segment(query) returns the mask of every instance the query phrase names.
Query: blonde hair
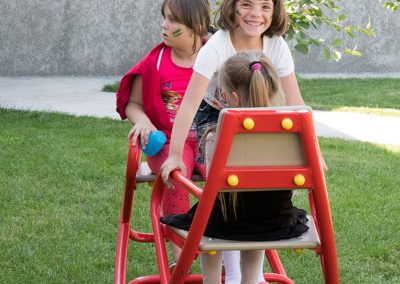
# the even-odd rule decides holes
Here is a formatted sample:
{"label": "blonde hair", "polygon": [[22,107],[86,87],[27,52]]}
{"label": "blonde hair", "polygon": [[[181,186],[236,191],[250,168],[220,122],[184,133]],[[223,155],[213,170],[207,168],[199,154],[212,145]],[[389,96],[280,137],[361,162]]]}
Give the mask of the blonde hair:
{"label": "blonde hair", "polygon": [[[279,36],[283,35],[286,31],[288,27],[288,18],[287,13],[285,9],[283,0],[272,0],[274,7],[272,19],[270,27],[260,36],[266,36],[271,37],[275,35]],[[223,30],[233,31],[236,27],[235,16],[236,18],[236,8],[235,6],[238,0],[223,0],[217,12],[216,17],[219,16],[218,20],[215,21],[217,26]]]}
{"label": "blonde hair", "polygon": [[[251,51],[236,54],[228,59],[224,64],[218,74],[219,78],[220,87],[225,91],[227,96],[231,96],[233,91],[238,95],[240,103],[240,107],[257,107],[280,106],[285,105],[285,100],[283,95],[280,91],[279,79],[274,67],[263,53],[259,51]],[[238,199],[237,192],[230,192],[228,193],[219,193],[218,196],[220,200],[222,212],[226,222],[227,219],[227,207],[226,194],[229,194],[228,202],[228,206],[232,208],[236,219],[236,207],[238,203]]]}
{"label": "blonde hair", "polygon": [[[161,11],[164,18],[165,16],[165,8],[168,7],[176,21],[183,24],[194,31],[195,34],[201,37],[205,37],[211,24],[211,8],[208,0],[164,0],[162,4]],[[193,47],[193,53],[197,52],[196,49],[196,37]]]}
{"label": "blonde hair", "polygon": [[224,64],[219,72],[219,86],[229,94],[234,91],[238,94],[241,107],[263,107],[286,104],[285,103],[282,96],[280,96],[280,88],[278,76],[272,64],[261,51],[250,51],[236,54],[228,59]]}

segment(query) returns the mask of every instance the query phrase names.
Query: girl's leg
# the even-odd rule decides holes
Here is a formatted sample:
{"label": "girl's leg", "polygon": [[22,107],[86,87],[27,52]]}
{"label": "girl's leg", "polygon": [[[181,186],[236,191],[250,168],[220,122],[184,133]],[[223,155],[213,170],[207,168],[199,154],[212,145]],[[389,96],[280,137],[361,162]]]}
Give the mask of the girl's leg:
{"label": "girl's leg", "polygon": [[222,253],[223,252],[219,251],[214,255],[210,255],[206,253],[202,254],[200,254],[200,263],[203,275],[203,284],[217,284],[221,283],[222,258]]}
{"label": "girl's leg", "polygon": [[[162,208],[164,216],[175,214],[181,214],[185,213],[189,210],[190,206],[189,201],[189,195],[187,191],[181,187],[177,186],[172,190],[165,190],[164,192]],[[168,156],[169,150],[169,144],[166,144],[157,155],[150,157],[146,157],[148,164],[150,168],[154,173],[158,173],[161,166]],[[193,173],[195,165],[194,161],[196,153],[193,152],[193,148],[191,144],[185,142],[183,156],[183,161],[186,167],[186,176],[190,178]]]}
{"label": "girl's leg", "polygon": [[241,282],[241,278],[240,257],[240,251],[223,251],[223,258],[222,256],[223,263],[225,270],[225,284],[240,284]]}
{"label": "girl's leg", "polygon": [[263,277],[261,279],[260,270],[262,273],[263,269],[264,250],[249,250],[247,251],[241,251],[241,261],[242,283],[249,284],[257,284],[265,281]]}
{"label": "girl's leg", "polygon": [[[187,213],[190,207],[189,197],[189,193],[182,187],[177,186],[173,189],[166,189],[164,192],[162,206],[163,215],[166,216],[173,214],[182,214]],[[186,167],[186,176],[190,178],[194,170],[195,164],[195,158],[197,155],[197,150],[195,146],[196,151],[194,153],[192,143],[185,143],[183,155],[183,161]],[[160,151],[157,155],[150,157],[146,157],[148,164],[153,173],[158,173],[161,166],[168,156],[169,150],[169,144],[166,144]],[[179,247],[172,243],[171,244],[171,249],[175,262],[179,257],[180,251],[181,251]],[[196,143],[194,141],[194,146]]]}

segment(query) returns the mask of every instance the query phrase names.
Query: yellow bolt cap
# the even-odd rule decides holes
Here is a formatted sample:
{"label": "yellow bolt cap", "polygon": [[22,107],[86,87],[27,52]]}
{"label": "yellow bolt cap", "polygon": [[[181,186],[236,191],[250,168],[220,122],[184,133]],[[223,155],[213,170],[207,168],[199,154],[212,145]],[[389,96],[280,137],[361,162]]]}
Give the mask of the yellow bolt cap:
{"label": "yellow bolt cap", "polygon": [[282,120],[281,124],[282,128],[286,130],[290,130],[293,126],[293,122],[290,118],[286,118]]}
{"label": "yellow bolt cap", "polygon": [[248,130],[250,130],[254,128],[255,124],[254,120],[250,118],[245,118],[247,119],[244,119],[243,123],[243,127]]}
{"label": "yellow bolt cap", "polygon": [[304,250],[301,248],[297,248],[293,250],[295,251],[293,252],[298,253],[303,253]]}
{"label": "yellow bolt cap", "polygon": [[217,251],[208,251],[208,254],[211,255],[216,255]]}
{"label": "yellow bolt cap", "polygon": [[305,177],[301,174],[297,174],[294,178],[294,182],[297,186],[301,186],[305,184]]}
{"label": "yellow bolt cap", "polygon": [[238,185],[239,181],[238,177],[235,175],[230,175],[227,180],[228,185],[234,187]]}

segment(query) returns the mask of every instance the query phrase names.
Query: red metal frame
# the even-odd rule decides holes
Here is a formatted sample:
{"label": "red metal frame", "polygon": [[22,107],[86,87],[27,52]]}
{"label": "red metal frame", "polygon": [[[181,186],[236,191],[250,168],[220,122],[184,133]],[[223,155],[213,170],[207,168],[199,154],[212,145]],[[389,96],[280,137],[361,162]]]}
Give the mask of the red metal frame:
{"label": "red metal frame", "polygon": [[[215,152],[208,176],[203,189],[176,170],[171,175],[171,181],[179,184],[199,199],[198,207],[186,241],[182,240],[179,236],[160,223],[162,197],[164,189],[164,185],[159,175],[154,184],[151,198],[150,211],[153,229],[153,233],[143,233],[134,231],[130,227],[130,217],[134,194],[136,187],[135,175],[140,161],[140,150],[136,147],[130,147],[128,157],[126,184],[121,214],[117,243],[115,274],[115,283],[125,283],[125,271],[127,252],[127,245],[129,238],[137,241],[154,242],[160,276],[150,275],[137,278],[129,283],[202,283],[202,275],[195,275],[189,274],[190,266],[199,253],[198,247],[203,234],[218,191],[222,189],[257,188],[277,188],[294,189],[299,188],[293,181],[293,177],[298,174],[302,174],[305,178],[305,184],[300,187],[309,190],[309,198],[311,213],[315,221],[321,242],[320,246],[316,250],[320,257],[325,283],[332,284],[339,284],[339,277],[335,242],[328,197],[319,152],[319,148],[313,125],[311,112],[307,110],[287,111],[264,110],[256,109],[230,109],[225,111],[221,124],[218,141],[224,141],[216,145]],[[292,132],[299,133],[304,149],[306,165],[302,167],[225,167],[234,135],[249,131],[254,132]],[[287,277],[276,250],[266,251],[266,255],[273,272],[264,274],[266,280],[270,282],[294,283]],[[166,244],[167,240],[175,242],[182,247],[180,258],[174,271],[171,276],[169,271]],[[227,185],[227,177],[234,173],[239,179],[239,185],[234,188]],[[246,118],[252,118],[256,125],[252,130],[247,130],[242,127],[242,121]],[[281,123],[284,118],[290,118],[293,122],[293,127],[288,130],[282,128]]]}
{"label": "red metal frame", "polygon": [[139,242],[153,242],[154,238],[152,233],[145,233],[133,230],[130,225],[131,219],[131,215],[133,208],[133,204],[136,187],[136,174],[140,164],[141,152],[140,148],[137,145],[132,147],[132,140],[130,140],[129,144],[126,174],[126,180],[124,193],[122,203],[117,240],[115,265],[114,280],[115,283],[126,283],[126,265],[128,245],[129,239]]}

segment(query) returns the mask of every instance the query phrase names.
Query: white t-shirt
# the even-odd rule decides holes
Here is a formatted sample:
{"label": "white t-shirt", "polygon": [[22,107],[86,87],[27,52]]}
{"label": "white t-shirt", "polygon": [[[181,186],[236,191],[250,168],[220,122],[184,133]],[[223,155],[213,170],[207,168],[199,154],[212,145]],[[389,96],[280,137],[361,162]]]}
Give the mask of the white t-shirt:
{"label": "white t-shirt", "polygon": [[[209,104],[215,108],[220,109],[222,103],[226,108],[226,103],[221,101],[217,91],[218,82],[217,81],[217,72],[226,60],[237,53],[232,43],[229,31],[219,30],[210,38],[204,47],[200,50],[193,68],[196,72],[209,79],[211,79],[205,95],[204,100]],[[289,48],[284,39],[280,36],[274,36],[270,38],[264,35],[263,40],[263,52],[271,62],[275,68],[279,77],[284,77],[294,72],[294,62]]]}

